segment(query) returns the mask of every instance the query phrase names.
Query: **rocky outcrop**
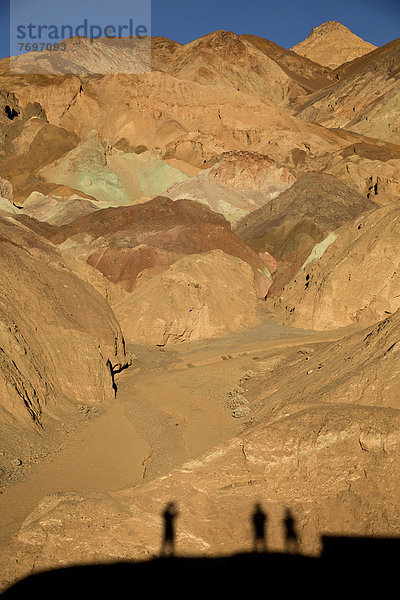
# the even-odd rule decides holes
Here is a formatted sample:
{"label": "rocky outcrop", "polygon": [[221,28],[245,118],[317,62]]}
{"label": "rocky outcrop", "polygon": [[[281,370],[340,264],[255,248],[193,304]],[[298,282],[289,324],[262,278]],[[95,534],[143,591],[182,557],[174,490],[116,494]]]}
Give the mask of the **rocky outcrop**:
{"label": "rocky outcrop", "polygon": [[399,267],[399,228],[400,200],[374,211],[365,217],[361,217],[335,231],[333,237],[319,255],[312,256],[285,289],[276,303],[282,317],[286,322],[298,327],[325,329],[350,325],[354,323],[371,324],[396,311],[400,306],[400,290],[397,275]]}
{"label": "rocky outcrop", "polygon": [[62,416],[66,419],[77,410],[79,403],[94,404],[112,399],[115,394],[114,373],[128,365],[129,361],[120,327],[106,300],[87,282],[84,274],[78,279],[56,248],[10,217],[0,218],[1,271],[0,288],[0,392],[1,432],[3,452],[18,449],[19,455],[24,455],[40,433],[51,427]]}
{"label": "rocky outcrop", "polygon": [[4,179],[0,178],[0,197],[5,199],[12,203],[14,198],[12,186],[10,182]]}
{"label": "rocky outcrop", "polygon": [[62,79],[69,79],[79,81],[78,77],[118,73],[124,75],[128,74],[147,73],[151,68],[150,60],[151,52],[151,40],[146,36],[139,38],[135,36],[128,38],[115,38],[91,39],[81,36],[64,39],[62,55],[55,56],[53,51],[44,51],[39,60],[34,53],[22,54],[11,58],[11,67],[13,72],[29,76],[33,74],[38,75],[48,75]]}
{"label": "rocky outcrop", "polygon": [[398,175],[400,166],[400,146],[388,143],[384,144],[359,143],[349,147],[331,157],[324,170],[345,182],[365,197],[379,205],[383,205],[400,199],[400,179]]}
{"label": "rocky outcrop", "polygon": [[279,294],[303,264],[316,244],[322,242],[328,234],[344,223],[363,213],[376,208],[375,204],[332,176],[324,173],[311,172],[304,175],[290,188],[264,206],[242,219],[235,228],[235,232],[255,250],[261,253],[266,251],[281,262],[274,274],[274,281],[269,291],[269,296]]}
{"label": "rocky outcrop", "polygon": [[294,183],[295,179],[287,168],[278,166],[275,161],[266,156],[257,153],[245,152],[231,152],[223,154],[220,161],[210,169],[209,180],[217,182],[226,187],[248,192],[258,190],[271,193],[271,197],[276,196],[282,191]]}
{"label": "rocky outcrop", "polygon": [[[229,32],[217,32],[185,46],[164,40],[154,40],[153,71],[127,77],[121,76],[86,77],[81,81],[76,76],[22,75],[5,73],[0,76],[4,90],[12,89],[22,108],[34,97],[44,109],[49,123],[76,135],[82,141],[94,130],[123,152],[140,149],[159,152],[167,160],[173,159],[202,169],[212,166],[221,154],[228,151],[253,151],[284,162],[293,148],[304,149],[304,144],[317,154],[339,149],[345,144],[343,136],[291,116],[286,108],[296,99],[327,86],[331,81],[328,70],[261,38],[238,36]],[[126,48],[118,47],[118,41],[104,40],[93,43],[88,54],[95,48],[106,64],[111,53],[117,62],[125,57]],[[47,189],[37,189],[43,193],[52,191],[48,182]],[[164,190],[158,189],[153,195],[160,194]],[[124,172],[124,163],[117,167]],[[240,60],[232,60],[239,53]],[[32,53],[31,60],[38,59]],[[353,141],[350,134],[348,144]]]}
{"label": "rocky outcrop", "polygon": [[[374,325],[328,344],[310,345],[292,351],[285,356],[270,358],[260,362],[259,373],[247,386],[246,396],[251,399],[255,419],[262,420],[267,417],[274,420],[296,414],[300,410],[311,407],[315,409],[322,405],[340,406],[344,412],[348,408],[365,407],[398,411],[400,407],[397,390],[399,383],[399,363],[398,340],[400,320],[400,310]],[[372,440],[374,437],[373,421],[370,430]],[[375,444],[379,447],[378,436]],[[302,386],[299,392],[299,380]]]}
{"label": "rocky outcrop", "polygon": [[0,196],[0,211],[2,211],[6,213],[18,214],[20,212],[19,209],[8,200]]}
{"label": "rocky outcrop", "polygon": [[398,175],[400,152],[400,146],[396,144],[382,140],[376,140],[365,138],[338,151],[317,157],[295,149],[292,154],[293,163],[291,170],[297,178],[306,172],[315,170],[333,175],[366,198],[381,206],[398,199],[400,195],[400,187]]}
{"label": "rocky outcrop", "polygon": [[13,186],[15,199],[20,205],[32,191],[49,192],[55,189],[57,185],[47,184],[39,174],[40,168],[58,158],[73,148],[77,143],[79,139],[75,134],[48,122],[46,115],[39,103],[27,103],[19,116],[0,129],[4,136],[3,152],[0,158],[0,175],[8,180]]}
{"label": "rocky outcrop", "polygon": [[256,313],[257,301],[253,280],[253,272],[249,265],[237,258],[226,254],[218,249],[207,253],[190,255],[176,262],[163,273],[152,278],[114,309],[128,339],[136,343],[155,344],[161,346],[176,343],[218,337],[230,331],[236,331],[254,325],[257,321]]}
{"label": "rocky outcrop", "polygon": [[299,56],[265,39],[250,35],[237,35],[231,31],[218,30],[186,45],[181,45],[162,38],[154,38],[152,48],[152,65],[155,70],[165,71],[181,79],[196,81],[204,85],[221,85],[250,93],[257,93],[277,104],[286,104],[293,96],[306,94],[309,89],[318,89],[330,83],[330,71],[305,58]]}
{"label": "rocky outcrop", "polygon": [[[112,204],[124,204],[162,194],[171,184],[185,182],[189,170],[211,168],[225,152],[258,153],[275,161],[278,169],[292,167],[291,152],[304,152],[312,158],[336,151],[359,139],[351,134],[322,128],[312,121],[321,122],[321,118],[308,118],[307,107],[315,93],[330,94],[336,75],[327,68],[256,36],[238,36],[231,32],[219,31],[185,45],[158,38],[152,41],[152,69],[126,77],[121,74],[109,75],[107,67],[130,64],[129,47],[135,41],[103,39],[88,44],[83,40],[71,40],[63,57],[42,53],[40,59],[33,52],[22,59],[38,65],[39,71],[29,75],[0,71],[4,100],[19,116],[12,121],[4,115],[4,126],[13,140],[4,156],[5,164],[0,166],[0,175],[11,180],[20,204],[33,191],[55,195],[57,187],[67,187],[67,196],[76,191]],[[107,153],[106,165],[95,153],[86,164],[81,150],[87,147],[86,140],[94,129],[103,140],[107,140],[114,151]],[[40,72],[40,64],[48,66],[55,61],[55,66],[72,67],[81,61],[86,75],[81,81],[75,74],[53,75]],[[89,74],[93,60],[105,69],[101,78]],[[27,129],[21,138],[21,124]],[[292,115],[301,109],[301,118]]]}

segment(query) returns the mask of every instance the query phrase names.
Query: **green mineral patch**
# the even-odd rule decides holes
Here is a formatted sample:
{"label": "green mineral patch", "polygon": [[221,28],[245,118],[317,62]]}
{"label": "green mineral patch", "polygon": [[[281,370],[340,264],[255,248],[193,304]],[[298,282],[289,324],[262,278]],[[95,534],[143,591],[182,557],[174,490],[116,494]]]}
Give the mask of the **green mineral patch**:
{"label": "green mineral patch", "polygon": [[41,175],[48,181],[70,187],[93,197],[100,202],[113,206],[132,204],[139,202],[144,199],[160,195],[168,189],[173,184],[187,180],[189,176],[165,162],[160,158],[149,151],[141,154],[107,151],[96,132],[92,132],[82,144],[57,161],[42,170]]}
{"label": "green mineral patch", "polygon": [[324,254],[328,247],[337,239],[337,235],[331,232],[324,240],[315,245],[309,256],[300,270],[304,270],[307,265],[315,260],[320,259]]}
{"label": "green mineral patch", "polygon": [[168,189],[172,185],[189,179],[189,176],[165,162],[161,159],[150,155],[147,152],[140,155],[133,153],[129,153],[111,156],[108,160],[108,167],[114,171],[118,176],[121,183],[129,195],[139,199],[142,197],[151,197],[160,195]]}

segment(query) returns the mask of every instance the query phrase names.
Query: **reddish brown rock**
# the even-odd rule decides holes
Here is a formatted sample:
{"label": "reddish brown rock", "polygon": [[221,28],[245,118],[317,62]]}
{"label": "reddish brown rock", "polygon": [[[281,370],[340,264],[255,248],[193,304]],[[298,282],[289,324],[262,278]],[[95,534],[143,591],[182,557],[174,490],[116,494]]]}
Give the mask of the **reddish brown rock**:
{"label": "reddish brown rock", "polygon": [[233,232],[224,217],[199,204],[186,200],[173,201],[167,198],[159,197],[146,203],[133,206],[104,209],[77,219],[72,223],[49,234],[49,239],[58,244],[65,250],[85,260],[104,274],[110,281],[121,284],[128,291],[135,289],[137,276],[146,270],[169,265],[186,255],[218,249],[242,259],[252,267],[258,296],[264,297],[270,285],[270,276],[266,263]]}

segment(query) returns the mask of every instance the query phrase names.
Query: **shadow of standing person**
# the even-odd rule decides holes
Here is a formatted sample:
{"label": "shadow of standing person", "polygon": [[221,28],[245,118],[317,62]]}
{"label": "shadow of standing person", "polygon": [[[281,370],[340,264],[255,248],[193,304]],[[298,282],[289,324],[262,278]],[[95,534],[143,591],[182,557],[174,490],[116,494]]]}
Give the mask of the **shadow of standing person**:
{"label": "shadow of standing person", "polygon": [[164,525],[163,537],[160,555],[163,557],[173,557],[175,554],[175,520],[179,514],[177,510],[176,506],[174,502],[169,502],[166,506],[162,514]]}
{"label": "shadow of standing person", "polygon": [[253,552],[257,553],[260,552],[267,552],[266,533],[265,529],[267,520],[267,515],[263,510],[260,503],[256,503],[252,516],[253,534],[254,534],[253,541]]}
{"label": "shadow of standing person", "polygon": [[283,521],[285,533],[285,543],[286,551],[291,554],[298,553],[299,549],[299,543],[298,536],[296,530],[296,523],[292,513],[290,509],[286,507],[285,516]]}

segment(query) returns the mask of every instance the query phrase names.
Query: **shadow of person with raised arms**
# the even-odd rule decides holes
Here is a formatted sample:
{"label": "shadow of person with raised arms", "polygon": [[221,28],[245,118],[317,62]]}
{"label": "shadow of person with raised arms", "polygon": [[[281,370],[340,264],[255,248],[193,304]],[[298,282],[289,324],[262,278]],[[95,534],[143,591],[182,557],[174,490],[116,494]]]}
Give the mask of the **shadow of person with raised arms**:
{"label": "shadow of person with raised arms", "polygon": [[174,502],[169,502],[166,506],[162,514],[163,520],[163,526],[164,526],[162,543],[160,555],[163,557],[173,557],[175,554],[175,520],[178,516],[178,511],[176,506]]}

